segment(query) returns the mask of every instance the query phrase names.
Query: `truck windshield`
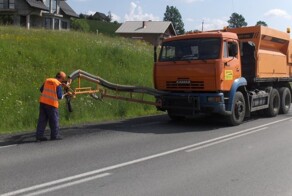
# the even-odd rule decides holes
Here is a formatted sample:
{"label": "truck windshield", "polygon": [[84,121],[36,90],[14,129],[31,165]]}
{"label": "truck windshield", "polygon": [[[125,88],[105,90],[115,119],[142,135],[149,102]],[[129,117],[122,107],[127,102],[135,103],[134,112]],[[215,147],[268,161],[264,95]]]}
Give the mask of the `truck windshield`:
{"label": "truck windshield", "polygon": [[177,41],[165,42],[162,46],[159,60],[163,62],[168,61],[175,61],[196,60],[218,59],[220,54],[221,42],[220,38],[202,38],[198,39],[178,40]]}

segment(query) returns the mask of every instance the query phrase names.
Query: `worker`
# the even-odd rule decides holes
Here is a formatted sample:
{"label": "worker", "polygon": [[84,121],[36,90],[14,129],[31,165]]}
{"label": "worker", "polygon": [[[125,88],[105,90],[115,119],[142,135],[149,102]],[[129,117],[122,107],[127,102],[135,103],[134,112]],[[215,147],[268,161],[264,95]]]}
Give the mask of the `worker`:
{"label": "worker", "polygon": [[58,100],[62,99],[65,95],[63,95],[62,90],[62,86],[66,86],[64,82],[66,78],[66,74],[64,72],[61,72],[57,73],[55,78],[49,78],[45,80],[44,84],[40,87],[41,95],[39,101],[40,102],[39,115],[39,116],[36,133],[36,141],[47,141],[48,139],[44,136],[44,132],[48,121],[51,131],[50,139],[53,140],[60,140],[63,138],[60,136],[59,129],[59,113],[58,109],[59,105]]}

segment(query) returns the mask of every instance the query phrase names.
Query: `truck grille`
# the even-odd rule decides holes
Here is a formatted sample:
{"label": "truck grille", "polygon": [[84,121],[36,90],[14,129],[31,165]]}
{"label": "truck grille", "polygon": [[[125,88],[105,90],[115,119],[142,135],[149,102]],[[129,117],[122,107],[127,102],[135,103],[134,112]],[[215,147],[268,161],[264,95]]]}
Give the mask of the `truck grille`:
{"label": "truck grille", "polygon": [[171,89],[192,89],[197,90],[204,89],[204,82],[202,81],[198,81],[182,80],[179,80],[175,81],[167,81],[166,84],[166,88]]}

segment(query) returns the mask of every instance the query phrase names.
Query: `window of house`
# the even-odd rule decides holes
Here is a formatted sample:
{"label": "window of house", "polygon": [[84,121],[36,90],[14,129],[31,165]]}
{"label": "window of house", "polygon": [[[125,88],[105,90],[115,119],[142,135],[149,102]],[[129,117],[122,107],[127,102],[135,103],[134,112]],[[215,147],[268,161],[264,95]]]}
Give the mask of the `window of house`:
{"label": "window of house", "polygon": [[45,0],[43,1],[45,5],[45,6],[49,8],[50,11],[51,9],[52,13],[56,13],[57,9],[57,0]]}
{"label": "window of house", "polygon": [[15,9],[15,0],[9,0],[9,9]]}
{"label": "window of house", "polygon": [[62,29],[68,29],[68,23],[66,21],[62,21],[61,24]]}
{"label": "window of house", "polygon": [[57,9],[57,0],[52,0],[52,13],[56,13]]}
{"label": "window of house", "polygon": [[44,3],[46,7],[50,8],[50,0],[44,0]]}
{"label": "window of house", "polygon": [[25,27],[26,25],[26,16],[20,15],[20,26]]}
{"label": "window of house", "polygon": [[45,18],[45,22],[44,26],[46,29],[50,29],[51,27],[51,20],[52,22],[51,18]]}
{"label": "window of house", "polygon": [[59,24],[60,20],[59,19],[55,19],[55,23],[54,27],[57,31],[59,28]]}
{"label": "window of house", "polygon": [[4,7],[4,0],[0,0],[0,9],[3,9]]}

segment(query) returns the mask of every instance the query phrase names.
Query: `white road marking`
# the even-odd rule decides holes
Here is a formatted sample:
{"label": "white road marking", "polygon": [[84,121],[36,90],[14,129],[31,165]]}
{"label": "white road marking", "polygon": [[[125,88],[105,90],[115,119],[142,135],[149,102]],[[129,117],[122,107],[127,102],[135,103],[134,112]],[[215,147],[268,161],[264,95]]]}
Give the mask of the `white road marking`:
{"label": "white road marking", "polygon": [[248,132],[234,136],[226,138],[227,139],[222,139],[214,142],[203,145],[190,149],[186,150],[186,152],[191,152],[205,148],[218,144],[231,140],[244,136],[254,133],[267,129],[269,127],[263,127],[265,128],[258,129]]}
{"label": "white road marking", "polygon": [[25,196],[35,196],[48,193],[51,192],[61,189],[65,188],[79,184],[94,180],[105,177],[111,175],[110,173],[103,173],[105,174],[101,174],[94,176],[90,177],[75,181],[60,185],[54,186],[50,188],[48,188],[38,191],[31,193],[23,195]]}
{"label": "white road marking", "polygon": [[0,146],[0,149],[12,147],[18,146],[16,145],[8,145],[6,146]]}
{"label": "white road marking", "polygon": [[193,148],[208,144],[212,142],[216,142],[220,140],[226,139],[231,137],[234,136],[250,132],[253,130],[258,129],[264,128],[264,127],[292,119],[292,117],[288,117],[290,118],[287,118],[272,122],[266,124],[251,128],[231,134],[219,137],[209,140],[186,146],[168,151],[156,154],[138,159],[127,162],[122,163],[99,169],[88,172],[73,176],[53,181],[37,185],[7,193],[0,196],[12,196],[30,191],[32,191],[50,186],[61,183],[65,182],[79,178],[85,177],[96,174],[110,171],[116,169],[135,164],[139,163],[153,159],[182,151]]}
{"label": "white road marking", "polygon": [[[88,172],[86,173],[85,173],[68,177],[53,181],[52,181],[45,183],[33,186],[18,190],[12,192],[6,193],[2,195],[2,193],[0,196],[12,196],[24,193],[31,191],[33,191],[39,189],[44,188],[58,184],[62,183],[66,183],[66,182],[82,178],[95,174],[98,174],[96,173]],[[100,173],[102,172],[97,172]]]}

